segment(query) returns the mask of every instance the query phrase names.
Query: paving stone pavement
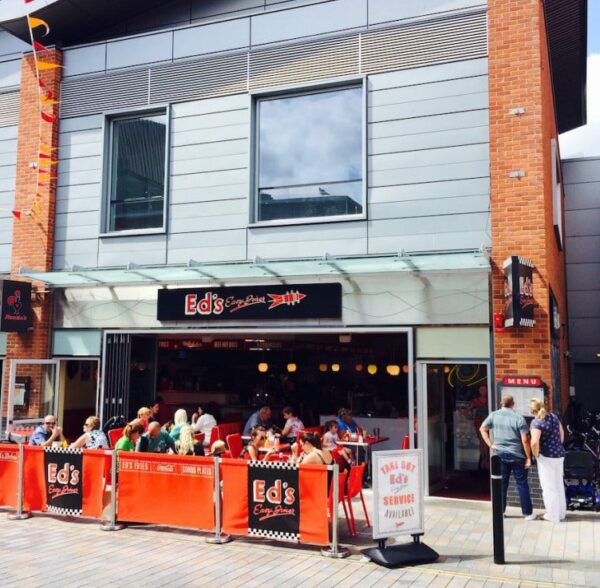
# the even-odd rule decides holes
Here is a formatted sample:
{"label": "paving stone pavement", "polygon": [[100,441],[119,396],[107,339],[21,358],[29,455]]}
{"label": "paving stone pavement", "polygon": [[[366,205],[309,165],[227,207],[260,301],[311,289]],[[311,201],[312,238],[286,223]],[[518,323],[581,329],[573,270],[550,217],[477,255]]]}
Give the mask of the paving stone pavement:
{"label": "paving stone pavement", "polygon": [[[359,549],[372,543],[369,527],[359,520],[359,537],[351,547],[352,556],[342,560],[324,558],[316,547],[290,546],[258,540],[238,539],[222,546],[205,543],[206,535],[192,531],[141,525],[129,526],[119,532],[102,532],[97,522],[59,518],[39,514],[25,521],[11,521],[0,511],[0,588],[127,587],[138,584],[191,586],[252,587],[356,586],[360,588],[392,586],[409,587],[488,588],[518,586],[551,588],[600,586],[600,515],[593,513],[569,513],[567,521],[557,526],[541,520],[526,522],[517,509],[509,509],[505,522],[506,566],[492,564],[491,504],[432,498],[426,500],[426,534],[423,540],[441,554],[438,562],[425,566],[388,570],[365,560]],[[341,522],[341,542],[349,545],[350,541]]]}

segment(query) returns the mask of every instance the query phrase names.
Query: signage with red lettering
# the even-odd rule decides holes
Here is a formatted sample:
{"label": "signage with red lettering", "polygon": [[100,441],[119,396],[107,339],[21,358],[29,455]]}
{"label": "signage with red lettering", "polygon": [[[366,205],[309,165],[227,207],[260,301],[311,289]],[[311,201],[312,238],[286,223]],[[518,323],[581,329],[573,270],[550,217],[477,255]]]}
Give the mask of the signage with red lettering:
{"label": "signage with red lettering", "polygon": [[45,447],[44,460],[46,479],[46,490],[47,510],[57,514],[73,516],[82,516],[82,450],[49,447]]}
{"label": "signage with red lettering", "polygon": [[539,387],[542,385],[542,381],[540,377],[534,376],[505,376],[503,379],[503,385],[506,386],[525,387],[529,386],[534,387]]}
{"label": "signage with red lettering", "polygon": [[373,494],[375,504],[373,522],[373,539],[380,539],[395,536],[416,534],[424,532],[422,449],[408,450],[377,451],[373,453],[373,475],[374,479]]}
{"label": "signage with red lettering", "polygon": [[280,462],[249,462],[248,475],[248,535],[291,541],[298,541],[300,537],[300,513],[299,480],[298,467],[294,465]]}

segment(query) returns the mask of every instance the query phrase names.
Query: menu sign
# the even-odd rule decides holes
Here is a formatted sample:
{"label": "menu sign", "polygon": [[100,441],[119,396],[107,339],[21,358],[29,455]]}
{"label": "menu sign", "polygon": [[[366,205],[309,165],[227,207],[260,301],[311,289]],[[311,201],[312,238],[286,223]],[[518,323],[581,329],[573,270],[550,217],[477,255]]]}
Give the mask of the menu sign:
{"label": "menu sign", "polygon": [[294,284],[263,286],[239,286],[233,287],[192,289],[186,288],[158,290],[157,318],[160,321],[179,321],[240,320],[341,318],[342,287],[340,283],[329,283],[325,284]]}
{"label": "menu sign", "polygon": [[423,455],[421,449],[405,450],[379,451],[373,453],[373,473],[374,477],[373,494],[375,504],[373,522],[373,539],[380,539],[396,536],[424,533],[424,510]]}

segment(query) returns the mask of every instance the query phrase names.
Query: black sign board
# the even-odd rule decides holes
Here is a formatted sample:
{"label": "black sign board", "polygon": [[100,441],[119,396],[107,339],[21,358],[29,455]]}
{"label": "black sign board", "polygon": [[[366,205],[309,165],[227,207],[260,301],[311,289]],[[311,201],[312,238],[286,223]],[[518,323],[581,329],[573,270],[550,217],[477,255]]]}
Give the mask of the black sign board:
{"label": "black sign board", "polygon": [[44,461],[45,467],[47,510],[57,514],[72,516],[82,515],[82,465],[83,457],[82,450],[49,447],[45,447]]}
{"label": "black sign board", "polygon": [[0,306],[1,310],[0,325],[0,331],[7,332],[20,332],[28,330],[32,325],[31,296],[31,283],[11,280],[2,280],[0,283]]}
{"label": "black sign board", "polygon": [[297,466],[281,462],[248,462],[248,521],[249,535],[291,541],[299,541],[300,517],[299,474]]}
{"label": "black sign board", "polygon": [[528,259],[518,256],[511,256],[503,263],[504,273],[504,327],[521,326],[531,327],[535,326],[534,313],[533,282],[533,263]]}
{"label": "black sign board", "polygon": [[261,320],[276,319],[341,318],[342,286],[338,283],[323,284],[276,285],[270,286],[249,286],[194,289],[164,289],[158,291],[158,303],[157,320],[164,321],[242,320],[246,319]]}

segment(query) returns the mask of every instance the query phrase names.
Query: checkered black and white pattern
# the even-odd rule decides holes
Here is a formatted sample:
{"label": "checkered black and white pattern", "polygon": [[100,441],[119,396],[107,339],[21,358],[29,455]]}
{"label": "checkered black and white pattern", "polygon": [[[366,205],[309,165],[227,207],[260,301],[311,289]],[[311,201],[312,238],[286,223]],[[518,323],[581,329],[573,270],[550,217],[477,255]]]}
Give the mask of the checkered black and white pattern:
{"label": "checkered black and white pattern", "polygon": [[284,532],[264,530],[261,530],[249,528],[248,531],[248,535],[254,537],[261,537],[265,538],[278,540],[283,541],[298,542],[300,538],[298,533]]}
{"label": "checkered black and white pattern", "polygon": [[260,461],[252,460],[248,462],[249,467],[255,467],[261,469],[271,469],[290,470],[294,470],[299,469],[297,465],[286,462],[270,461]]}
{"label": "checkered black and white pattern", "polygon": [[45,452],[50,453],[73,454],[82,454],[83,450],[81,449],[57,447],[51,447],[45,446],[47,447],[44,447]]}
{"label": "checkered black and white pattern", "polygon": [[62,508],[54,506],[48,505],[47,512],[64,516],[82,516],[82,509],[72,509]]}

